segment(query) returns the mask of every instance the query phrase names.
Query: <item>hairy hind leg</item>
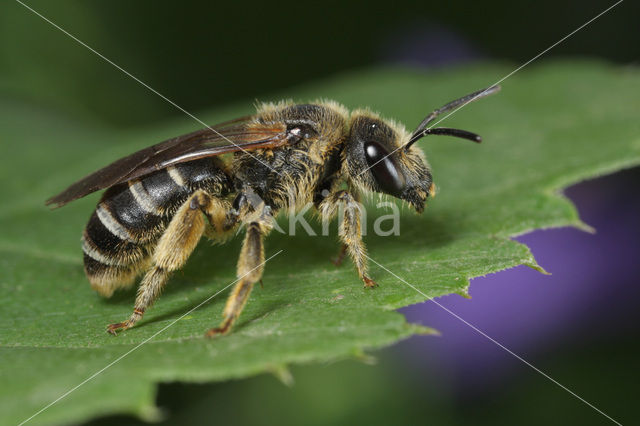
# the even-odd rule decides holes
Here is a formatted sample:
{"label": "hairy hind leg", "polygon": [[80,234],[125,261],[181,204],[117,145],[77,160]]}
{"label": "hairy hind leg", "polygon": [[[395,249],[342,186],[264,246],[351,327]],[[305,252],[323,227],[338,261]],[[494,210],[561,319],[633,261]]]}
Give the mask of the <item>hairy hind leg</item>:
{"label": "hairy hind leg", "polygon": [[118,330],[124,330],[130,328],[142,317],[144,313],[154,302],[162,291],[172,272],[182,267],[195,248],[206,229],[208,236],[214,232],[208,230],[202,212],[208,217],[212,228],[223,232],[222,225],[227,212],[230,208],[229,203],[214,197],[199,189],[179,209],[176,213],[158,242],[152,260],[152,265],[143,278],[138,290],[133,312],[129,319],[123,322],[108,325],[107,331],[115,335]]}

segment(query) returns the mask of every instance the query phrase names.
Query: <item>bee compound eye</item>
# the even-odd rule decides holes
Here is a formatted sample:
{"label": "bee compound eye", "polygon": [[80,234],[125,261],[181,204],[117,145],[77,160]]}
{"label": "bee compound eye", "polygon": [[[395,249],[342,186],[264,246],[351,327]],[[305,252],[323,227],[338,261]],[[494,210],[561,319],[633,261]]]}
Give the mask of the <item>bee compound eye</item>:
{"label": "bee compound eye", "polygon": [[405,178],[395,165],[387,150],[379,144],[375,142],[367,142],[364,146],[365,157],[368,165],[374,178],[378,184],[382,192],[392,195],[397,197],[401,195],[405,188]]}

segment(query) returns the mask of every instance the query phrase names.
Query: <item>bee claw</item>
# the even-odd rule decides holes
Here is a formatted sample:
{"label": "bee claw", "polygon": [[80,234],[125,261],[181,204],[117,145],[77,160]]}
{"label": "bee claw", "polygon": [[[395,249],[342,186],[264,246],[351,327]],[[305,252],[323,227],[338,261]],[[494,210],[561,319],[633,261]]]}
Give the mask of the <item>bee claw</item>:
{"label": "bee claw", "polygon": [[364,281],[364,287],[367,288],[373,288],[378,287],[378,284],[373,280],[365,276],[363,279]]}
{"label": "bee claw", "polygon": [[109,324],[106,331],[111,334],[115,336],[117,335],[117,331],[121,329],[123,331],[129,328],[131,326],[126,322],[121,322],[119,323]]}
{"label": "bee claw", "polygon": [[216,327],[218,328],[213,328],[209,330],[205,333],[205,337],[210,338],[214,338],[220,335],[226,334],[228,330],[228,328]]}
{"label": "bee claw", "polygon": [[209,330],[205,333],[205,337],[209,338],[213,338],[222,335],[226,334],[229,332],[234,321],[234,317],[226,317],[223,321],[219,327],[213,328]]}

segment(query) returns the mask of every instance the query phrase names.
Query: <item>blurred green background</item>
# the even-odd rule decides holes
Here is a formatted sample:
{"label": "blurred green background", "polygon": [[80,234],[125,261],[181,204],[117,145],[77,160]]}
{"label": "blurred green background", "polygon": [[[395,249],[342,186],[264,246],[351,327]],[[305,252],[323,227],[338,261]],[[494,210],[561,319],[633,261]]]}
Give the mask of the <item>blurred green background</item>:
{"label": "blurred green background", "polygon": [[[482,60],[512,63],[516,68],[615,2],[611,1],[559,1],[341,2],[254,2],[63,1],[28,1],[24,2],[196,116],[199,110],[231,103],[253,103],[255,99],[270,100],[273,93],[338,73],[374,66],[407,65],[426,68],[440,68]],[[444,336],[415,338],[378,353],[379,362],[373,366],[351,361],[322,366],[294,367],[295,386],[289,388],[269,376],[222,384],[164,384],[159,387],[158,402],[167,415],[166,424],[301,424],[568,424],[605,424],[607,420],[495,346],[500,359],[494,380],[488,380],[497,364],[477,364],[487,377],[470,385],[452,372],[455,367],[440,368],[444,358],[429,355],[440,339],[449,339]],[[184,114],[13,0],[0,4],[0,95],[6,99],[112,127],[150,126],[159,121],[180,117]],[[617,396],[637,394],[638,364],[637,327],[600,332],[596,340],[586,329],[563,341],[554,341],[524,357],[618,419],[635,420],[634,407]],[[555,57],[599,57],[626,67],[637,67],[640,60],[639,3],[627,1],[548,53],[543,60]],[[91,425],[138,424],[136,419],[115,416],[94,420]],[[637,186],[638,172],[623,176],[623,185]],[[600,188],[603,194],[619,182]]]}
{"label": "blurred green background", "polygon": [[[365,1],[281,2],[139,1],[114,0],[58,1],[29,0],[25,3],[190,112],[239,100],[263,99],[278,90],[347,70],[393,62],[403,62],[426,66],[444,66],[479,59],[495,59],[519,65],[548,47],[603,10],[615,1],[511,1],[389,2]],[[0,88],[3,92],[76,113],[82,113],[116,125],[137,125],[183,114],[176,109],[73,41],[13,0],[0,5]],[[623,64],[635,64],[639,61],[637,21],[640,9],[637,2],[627,1],[545,55],[546,59],[556,56],[599,56]]]}

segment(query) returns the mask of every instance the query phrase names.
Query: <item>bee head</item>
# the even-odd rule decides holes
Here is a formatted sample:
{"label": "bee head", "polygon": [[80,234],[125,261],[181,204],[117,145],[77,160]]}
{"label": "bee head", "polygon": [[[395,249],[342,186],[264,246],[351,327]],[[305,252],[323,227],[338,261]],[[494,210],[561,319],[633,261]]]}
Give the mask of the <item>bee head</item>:
{"label": "bee head", "polygon": [[438,116],[446,112],[459,109],[468,103],[500,91],[500,86],[494,85],[454,100],[428,114],[410,136],[403,128],[390,121],[385,122],[375,115],[365,111],[357,111],[352,114],[349,140],[345,152],[346,173],[356,185],[363,189],[388,194],[406,201],[419,212],[423,211],[427,196],[435,195],[431,172],[422,152],[414,144],[417,140],[428,135],[447,135],[469,140],[479,143],[481,139],[479,135],[464,130],[429,126]]}
{"label": "bee head", "polygon": [[344,151],[345,159],[343,163],[346,168],[346,173],[354,184],[364,190],[388,194],[407,202],[419,212],[423,212],[426,199],[430,194],[433,182],[429,167],[421,150],[416,147],[403,148],[410,141],[410,135],[400,127],[391,122],[387,122],[368,112],[356,111],[351,120],[349,140]]}

